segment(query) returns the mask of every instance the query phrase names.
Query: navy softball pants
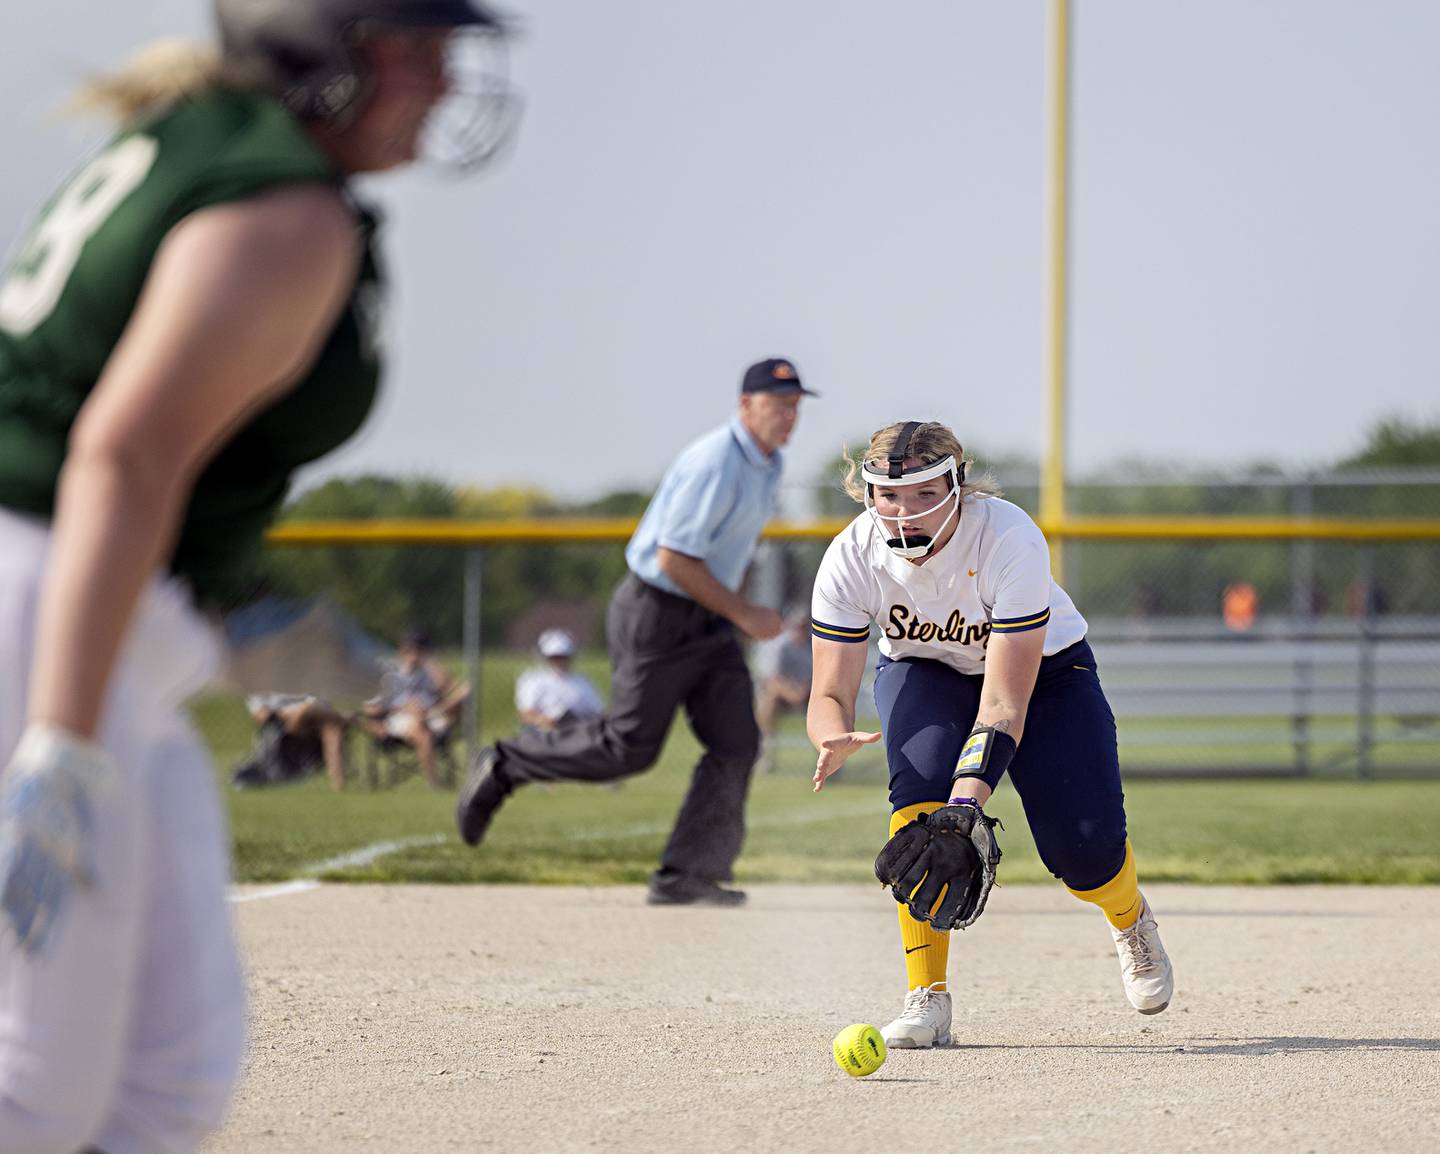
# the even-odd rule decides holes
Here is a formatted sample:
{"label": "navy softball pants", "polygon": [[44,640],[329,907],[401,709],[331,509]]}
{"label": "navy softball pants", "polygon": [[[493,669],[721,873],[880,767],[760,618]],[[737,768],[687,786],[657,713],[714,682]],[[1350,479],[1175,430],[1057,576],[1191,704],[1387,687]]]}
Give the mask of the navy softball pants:
{"label": "navy softball pants", "polygon": [[[1085,640],[1043,659],[1026,716],[1021,743],[1008,775],[1021,800],[1038,852],[1047,869],[1072,890],[1094,890],[1118,874],[1125,860],[1126,826],[1114,718],[1099,681],[1095,658]],[[875,681],[875,697],[881,720],[890,774],[890,800],[894,810],[921,803],[948,801],[955,764],[977,716],[983,676],[963,674],[941,662],[922,658],[882,659]]]}

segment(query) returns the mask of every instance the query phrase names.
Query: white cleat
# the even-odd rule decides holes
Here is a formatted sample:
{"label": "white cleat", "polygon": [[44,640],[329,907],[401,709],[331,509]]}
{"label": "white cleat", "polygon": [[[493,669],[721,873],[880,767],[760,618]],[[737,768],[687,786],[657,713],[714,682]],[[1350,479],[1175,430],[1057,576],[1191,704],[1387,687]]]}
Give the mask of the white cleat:
{"label": "white cleat", "polygon": [[950,994],[930,986],[920,986],[909,991],[901,1015],[883,1028],[882,1036],[888,1049],[918,1049],[949,1045],[951,1041],[952,1003]]}
{"label": "white cleat", "polygon": [[1142,1014],[1156,1014],[1167,1008],[1173,993],[1173,968],[1159,936],[1157,924],[1149,904],[1143,897],[1139,918],[1131,927],[1124,929],[1111,928],[1121,965],[1122,977],[1127,997],[1133,1007]]}

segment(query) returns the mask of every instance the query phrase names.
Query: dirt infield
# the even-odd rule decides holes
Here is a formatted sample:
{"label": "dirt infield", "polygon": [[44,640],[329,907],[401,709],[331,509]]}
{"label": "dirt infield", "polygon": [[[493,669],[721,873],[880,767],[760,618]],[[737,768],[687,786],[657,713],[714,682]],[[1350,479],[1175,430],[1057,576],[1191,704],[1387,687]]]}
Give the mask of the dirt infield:
{"label": "dirt infield", "polygon": [[235,906],[253,994],[251,1056],[226,1129],[206,1146],[207,1154],[464,1151],[869,1151],[912,1141],[931,1148],[987,1151],[1437,1151],[1440,1139],[1440,888],[1149,888],[1176,969],[1177,997],[1167,1013],[1146,1019],[1128,1009],[1103,918],[1052,886],[997,889],[984,919],[951,948],[957,1045],[941,1051],[896,1053],[874,1077],[854,1082],[831,1064],[829,1038],[850,1021],[888,1021],[904,996],[892,902],[876,887],[755,887],[746,910],[649,909],[639,889],[330,886]]}

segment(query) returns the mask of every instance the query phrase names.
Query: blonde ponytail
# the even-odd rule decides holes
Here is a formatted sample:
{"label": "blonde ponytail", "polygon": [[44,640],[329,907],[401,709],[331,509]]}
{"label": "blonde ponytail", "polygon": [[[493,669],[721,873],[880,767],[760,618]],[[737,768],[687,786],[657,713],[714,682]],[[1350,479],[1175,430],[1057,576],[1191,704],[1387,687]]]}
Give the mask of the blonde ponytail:
{"label": "blonde ponytail", "polygon": [[152,42],[138,50],[118,70],[89,79],[67,104],[67,110],[76,113],[96,113],[108,116],[123,127],[207,90],[217,83],[221,74],[221,58],[218,49],[212,45],[173,39]]}

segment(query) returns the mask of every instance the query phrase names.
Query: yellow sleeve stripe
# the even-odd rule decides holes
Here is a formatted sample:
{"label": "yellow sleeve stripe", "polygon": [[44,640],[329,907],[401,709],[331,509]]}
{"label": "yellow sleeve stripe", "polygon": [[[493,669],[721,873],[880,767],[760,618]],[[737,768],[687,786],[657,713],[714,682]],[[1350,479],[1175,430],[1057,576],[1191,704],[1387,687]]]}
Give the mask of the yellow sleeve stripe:
{"label": "yellow sleeve stripe", "polygon": [[843,627],[826,624],[812,618],[812,635],[818,637],[829,640],[846,643],[854,643],[868,641],[871,627],[868,623],[860,627]]}
{"label": "yellow sleeve stripe", "polygon": [[1048,606],[1044,611],[1036,615],[1027,617],[1007,619],[992,619],[992,633],[1002,634],[1026,631],[1042,627],[1048,622],[1050,615]]}

